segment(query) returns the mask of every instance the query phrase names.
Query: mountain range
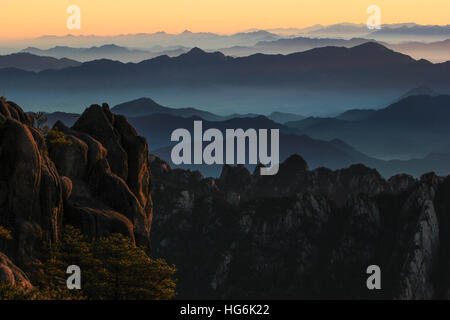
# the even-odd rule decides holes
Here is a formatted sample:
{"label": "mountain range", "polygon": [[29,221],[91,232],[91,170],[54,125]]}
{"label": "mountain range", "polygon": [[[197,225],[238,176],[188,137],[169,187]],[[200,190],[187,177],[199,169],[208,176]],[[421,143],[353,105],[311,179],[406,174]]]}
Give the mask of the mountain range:
{"label": "mountain range", "polygon": [[[258,54],[245,57],[234,58],[218,52],[209,53],[197,48],[176,57],[162,56],[137,63],[124,63],[103,59],[84,63],[79,66],[56,70],[48,70],[35,73],[9,69],[0,71],[0,85],[9,92],[15,93],[23,99],[31,103],[30,94],[34,92],[32,103],[39,109],[41,97],[64,93],[65,106],[61,106],[61,97],[54,97],[53,102],[59,104],[51,107],[60,111],[74,111],[74,105],[81,105],[85,100],[107,96],[113,104],[134,95],[145,96],[154,91],[157,99],[174,106],[206,105],[215,113],[231,112],[260,114],[275,111],[304,114],[318,112],[328,113],[346,110],[357,104],[364,108],[385,106],[402,92],[425,83],[444,93],[450,89],[450,62],[434,64],[424,60],[417,60],[389,49],[377,43],[370,42],[350,48],[336,47],[325,47],[287,55],[270,55]],[[360,105],[363,97],[364,105]]]}
{"label": "mountain range", "polygon": [[[259,114],[234,114],[222,116],[206,111],[193,108],[176,108],[165,107],[157,103],[153,100],[149,98],[142,98],[127,102],[114,106],[112,109],[115,113],[127,116],[127,117],[131,118],[156,114],[164,114],[173,115],[186,118],[193,117],[199,117],[205,120],[212,121],[222,121],[234,118],[254,118],[260,116]],[[306,117],[297,114],[278,112],[273,112],[267,116],[267,118],[281,124],[290,121],[303,119]]]}
{"label": "mountain range", "polygon": [[450,60],[450,39],[433,42],[405,41],[398,43],[393,43],[382,41],[378,41],[371,38],[352,38],[348,39],[334,38],[322,38],[304,37],[284,38],[271,41],[262,41],[253,46],[237,46],[219,49],[222,53],[233,56],[245,56],[258,53],[273,54],[288,54],[328,46],[351,47],[365,43],[369,41],[376,42],[391,49],[401,53],[406,54],[416,59],[426,59],[433,62],[445,62]]}
{"label": "mountain range", "polygon": [[[224,132],[227,128],[256,129],[280,129],[280,161],[283,161],[293,154],[302,154],[313,169],[322,166],[334,169],[346,167],[355,163],[382,164],[376,159],[372,159],[357,151],[342,141],[335,139],[331,141],[325,141],[314,139],[302,134],[297,130],[275,122],[263,116],[259,116],[247,118],[239,117],[218,121],[209,121],[196,116],[187,117],[184,110],[180,110],[178,115],[178,109],[171,109],[171,113],[156,113],[149,115],[128,118],[129,122],[134,126],[139,134],[147,138],[151,153],[162,158],[172,166],[192,170],[199,170],[206,176],[218,177],[222,170],[222,165],[186,165],[174,166],[171,160],[171,150],[175,143],[170,141],[171,134],[177,128],[187,128],[193,135],[193,120],[202,120],[203,131],[214,127]],[[68,125],[72,125],[77,119],[70,114],[54,113],[49,115],[49,126],[54,122],[61,121]],[[248,165],[249,170],[254,170],[255,165]],[[115,106],[112,111],[117,110]],[[119,108],[123,111],[123,106]],[[384,169],[383,173],[388,172]]]}
{"label": "mountain range", "polygon": [[[393,41],[397,42],[412,41],[442,41],[450,38],[450,25],[422,25],[414,23],[381,24],[381,30],[369,30],[366,24],[344,23],[340,23],[326,26],[320,24],[304,28],[297,29],[293,28],[288,31],[282,29],[277,31],[281,34],[314,37],[332,37],[345,38],[362,37],[384,41]],[[277,33],[276,29],[270,29],[267,31]]]}
{"label": "mountain range", "polygon": [[21,52],[29,53],[42,56],[49,56],[57,58],[71,58],[83,62],[100,59],[118,60],[124,62],[137,62],[163,55],[176,56],[186,52],[188,49],[181,46],[156,49],[156,48],[151,51],[139,49],[132,49],[125,47],[112,44],[97,46],[85,48],[77,48],[66,46],[58,46],[45,50],[34,47],[29,47],[22,50]]}
{"label": "mountain range", "polygon": [[354,121],[350,121],[340,118],[308,118],[304,120],[285,123],[286,125],[299,130],[303,133],[317,139],[342,139],[360,151],[374,157],[388,159],[407,159],[423,157],[431,153],[440,151],[449,152],[450,130],[448,124],[450,120],[450,95],[431,96],[427,95],[416,95],[407,97],[383,109],[366,112],[365,116]]}
{"label": "mountain range", "polygon": [[444,62],[450,60],[450,39],[446,39],[446,40],[434,42],[423,42],[413,41],[396,44],[392,44],[388,45],[391,49],[407,54],[416,59],[425,59],[429,60],[433,62]]}
{"label": "mountain range", "polygon": [[0,69],[10,68],[14,68],[26,71],[33,72],[37,72],[50,69],[56,70],[71,67],[81,66],[81,63],[77,61],[65,58],[58,59],[53,57],[36,55],[27,53],[17,53],[8,55],[0,56]]}
{"label": "mountain range", "polygon": [[[156,46],[146,49],[134,49],[113,44],[106,44],[106,45],[81,48],[66,46],[58,46],[47,49],[41,49],[34,47],[29,47],[19,51],[37,55],[58,58],[67,58],[83,62],[104,58],[112,60],[118,60],[122,62],[137,62],[163,55],[167,55],[173,57],[188,52],[191,47],[181,46]],[[260,41],[253,45],[224,47],[217,49],[213,49],[203,48],[208,52],[220,51],[226,55],[235,56],[246,56],[259,53],[270,54],[288,54],[312,49],[322,47],[330,46],[351,47],[375,40],[370,38],[353,38],[349,39],[333,38],[323,38],[305,37],[291,37],[272,40]],[[411,56],[416,59],[426,59],[433,62],[444,62],[450,60],[450,39],[434,42],[420,42],[416,41],[396,43],[392,43],[377,41],[379,43],[394,50]]]}
{"label": "mountain range", "polygon": [[183,46],[191,48],[197,46],[210,50],[215,50],[225,47],[254,45],[260,41],[267,41],[298,36],[316,38],[340,38],[347,39],[358,37],[383,41],[397,42],[414,41],[442,41],[450,38],[450,25],[443,26],[421,25],[413,23],[383,24],[380,30],[369,30],[366,24],[340,23],[330,25],[316,25],[303,28],[277,28],[264,30],[258,29],[252,29],[228,35],[206,32],[192,32],[188,30],[178,34],[172,34],[161,31],[153,33],[125,34],[112,36],[83,35],[79,36],[70,35],[62,36],[48,35],[32,39],[2,41],[10,47],[25,47],[32,46],[46,49],[56,46],[73,46],[82,47],[101,46],[113,43],[120,46],[148,50],[158,46],[168,47],[173,46]]}
{"label": "mountain range", "polygon": [[[193,132],[193,120],[203,120],[203,129],[216,128],[224,132],[226,128],[280,129],[280,161],[283,161],[293,154],[302,154],[312,168],[323,167],[338,169],[359,162],[378,170],[386,177],[402,172],[417,176],[432,170],[440,174],[447,174],[450,170],[450,132],[447,124],[450,120],[450,96],[442,95],[435,96],[419,94],[423,92],[435,92],[429,88],[420,87],[408,91],[402,98],[385,108],[378,110],[350,110],[336,116],[327,118],[315,118],[311,117],[282,124],[274,120],[276,113],[267,116],[257,115],[238,115],[220,116],[213,113],[191,108],[176,109],[162,106],[149,98],[143,98],[120,104],[110,109],[116,113],[127,116],[130,123],[135,127],[139,134],[147,138],[151,152],[163,159],[173,166],[193,170],[199,170],[206,176],[218,176],[222,169],[221,165],[206,166],[188,165],[175,166],[171,161],[171,148],[176,143],[170,141],[171,132],[179,128],[185,128]],[[58,112],[47,114],[49,120],[47,124],[51,126],[59,120],[70,126],[78,119],[79,115]],[[293,117],[288,114],[281,114],[282,118]],[[256,166],[247,166],[251,171]]]}
{"label": "mountain range", "polygon": [[[222,116],[203,110],[192,108],[172,108],[163,106],[149,98],[140,98],[134,100],[122,103],[115,106],[111,109],[116,113],[131,118],[137,118],[151,115],[160,114],[171,115],[184,118],[201,118],[210,121],[223,121],[235,118],[254,118],[262,116],[258,114],[234,114]],[[76,113],[55,112],[51,113],[44,113],[47,119],[46,124],[52,126],[58,121],[63,121],[66,125],[71,126],[76,122],[80,115]],[[281,124],[291,121],[305,119],[305,117],[300,115],[280,112],[273,112],[266,116],[268,119]]]}
{"label": "mountain range", "polygon": [[34,39],[1,41],[10,47],[37,47],[43,49],[48,49],[57,46],[73,46],[83,48],[108,45],[113,43],[119,46],[152,51],[158,50],[162,47],[169,47],[178,46],[193,47],[198,46],[213,49],[217,49],[224,46],[245,45],[252,45],[260,41],[280,39],[279,35],[265,31],[243,32],[227,35],[208,32],[199,32],[197,33],[187,30],[178,34],[172,34],[164,32],[131,34],[126,34],[111,36],[83,35],[77,36],[73,35],[59,36],[46,35]]}

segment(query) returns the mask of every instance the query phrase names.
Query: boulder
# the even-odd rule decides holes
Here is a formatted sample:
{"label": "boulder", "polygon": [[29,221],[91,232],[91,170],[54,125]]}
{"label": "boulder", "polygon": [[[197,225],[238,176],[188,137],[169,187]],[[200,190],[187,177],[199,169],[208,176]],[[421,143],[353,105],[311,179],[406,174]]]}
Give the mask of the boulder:
{"label": "boulder", "polygon": [[11,285],[19,287],[25,289],[32,289],[32,285],[29,280],[25,273],[19,268],[4,254],[0,252],[0,282],[4,281],[10,283]]}

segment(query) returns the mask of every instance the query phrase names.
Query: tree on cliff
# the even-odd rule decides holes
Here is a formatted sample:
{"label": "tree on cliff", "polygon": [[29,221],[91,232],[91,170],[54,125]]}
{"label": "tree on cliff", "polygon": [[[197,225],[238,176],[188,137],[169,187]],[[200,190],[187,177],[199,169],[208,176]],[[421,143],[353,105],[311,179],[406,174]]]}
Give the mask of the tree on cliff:
{"label": "tree on cliff", "polygon": [[5,228],[4,227],[0,225],[0,241],[1,239],[6,240],[11,240],[12,238],[10,231]]}
{"label": "tree on cliff", "polygon": [[113,234],[108,237],[99,238],[89,242],[85,236],[78,230],[69,226],[65,229],[62,240],[44,252],[43,266],[44,272],[34,277],[35,283],[39,283],[43,291],[54,292],[67,291],[65,279],[67,278],[66,269],[69,265],[77,265],[81,268],[82,276],[82,289],[70,291],[74,298],[84,297],[88,299],[119,299],[123,300],[138,299],[151,299],[164,300],[171,299],[176,295],[175,290],[176,285],[174,278],[176,271],[175,266],[169,266],[163,259],[151,259],[142,247],[136,246],[127,238],[120,234]]}

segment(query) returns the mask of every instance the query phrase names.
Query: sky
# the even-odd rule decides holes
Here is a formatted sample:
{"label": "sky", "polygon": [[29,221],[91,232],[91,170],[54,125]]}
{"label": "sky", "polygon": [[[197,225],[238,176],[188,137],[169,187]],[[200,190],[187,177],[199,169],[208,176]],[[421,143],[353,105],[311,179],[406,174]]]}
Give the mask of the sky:
{"label": "sky", "polygon": [[[229,0],[223,1],[211,0],[10,0],[0,0],[0,10],[2,14],[2,28],[0,28],[0,38],[27,38],[47,35],[84,34],[111,35],[133,33],[148,33],[162,31],[177,33],[187,30],[194,32],[206,31],[220,33],[231,33],[246,30],[251,28],[266,29],[284,27],[304,27],[316,24],[326,25],[343,22],[365,23],[368,16],[366,10],[369,5],[378,5],[381,9],[381,23],[393,23],[412,22],[423,24],[443,25],[450,24],[450,0],[270,0]],[[77,5],[81,10],[81,30],[69,30],[66,23],[69,15],[66,11],[70,5]]]}

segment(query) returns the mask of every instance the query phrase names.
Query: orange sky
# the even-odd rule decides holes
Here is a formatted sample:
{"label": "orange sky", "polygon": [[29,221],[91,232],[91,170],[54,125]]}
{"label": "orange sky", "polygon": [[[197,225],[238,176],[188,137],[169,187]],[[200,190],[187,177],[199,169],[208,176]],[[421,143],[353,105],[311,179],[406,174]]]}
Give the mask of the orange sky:
{"label": "orange sky", "polygon": [[[315,24],[330,24],[344,22],[365,23],[367,18],[366,9],[369,5],[376,4],[382,9],[382,23],[413,22],[424,24],[450,24],[450,0],[269,0],[126,0],[0,0],[0,5],[2,26],[0,32],[0,38],[34,37],[46,34],[63,35],[68,33],[110,35],[128,33],[148,33],[158,31],[178,33],[186,29],[196,32],[205,31],[228,33],[254,28],[265,29],[279,27],[303,27]],[[80,30],[67,30],[66,23],[68,16],[66,10],[69,5],[78,5],[81,9],[82,25]]]}

